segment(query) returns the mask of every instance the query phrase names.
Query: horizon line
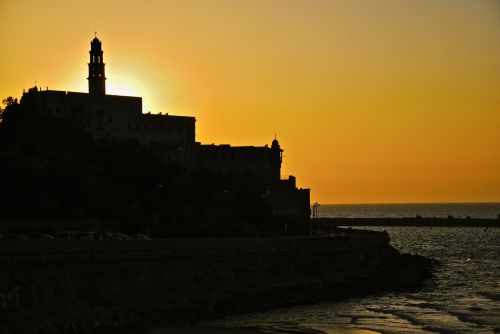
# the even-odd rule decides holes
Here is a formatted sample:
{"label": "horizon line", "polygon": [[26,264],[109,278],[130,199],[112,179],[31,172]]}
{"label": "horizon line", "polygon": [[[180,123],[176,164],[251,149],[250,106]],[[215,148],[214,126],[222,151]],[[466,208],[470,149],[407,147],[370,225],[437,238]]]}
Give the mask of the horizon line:
{"label": "horizon line", "polygon": [[[496,204],[500,205],[500,201],[496,202],[497,201],[488,201],[484,202],[383,202],[377,203],[373,202],[367,203],[327,203],[321,204],[323,203],[317,203],[321,205],[319,206],[336,205],[426,205],[449,204]],[[311,203],[312,206],[315,203]]]}

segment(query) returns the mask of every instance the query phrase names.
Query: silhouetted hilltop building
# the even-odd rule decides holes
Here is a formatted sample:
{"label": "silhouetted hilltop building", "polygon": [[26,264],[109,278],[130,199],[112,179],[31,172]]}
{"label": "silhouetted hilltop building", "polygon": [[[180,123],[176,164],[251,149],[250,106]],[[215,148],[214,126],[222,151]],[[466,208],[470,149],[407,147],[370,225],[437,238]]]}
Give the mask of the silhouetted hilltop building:
{"label": "silhouetted hilltop building", "polygon": [[155,147],[160,157],[168,162],[175,162],[189,169],[203,169],[225,174],[231,174],[251,177],[262,181],[266,186],[267,191],[264,195],[272,205],[274,214],[292,219],[306,220],[310,217],[309,196],[309,189],[297,189],[294,176],[281,181],[282,150],[277,139],[273,140],[271,147],[267,145],[258,147],[250,146],[235,147],[228,145],[205,145],[195,141],[195,118],[191,117],[162,114],[142,113],[142,98],[129,96],[107,95],[105,84],[105,67],[101,42],[96,36],[91,42],[88,82],[89,86],[89,93],[43,90],[34,87],[23,93],[21,103],[37,113],[41,117],[64,117],[82,122],[95,139],[108,139],[113,140],[136,139],[141,143]]}

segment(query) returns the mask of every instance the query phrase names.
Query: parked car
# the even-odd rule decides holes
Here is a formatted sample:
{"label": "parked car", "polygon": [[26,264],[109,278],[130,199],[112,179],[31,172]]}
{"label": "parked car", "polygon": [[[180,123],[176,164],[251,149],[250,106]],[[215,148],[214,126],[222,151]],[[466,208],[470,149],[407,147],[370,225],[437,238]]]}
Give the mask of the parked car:
{"label": "parked car", "polygon": [[39,234],[38,237],[38,239],[43,240],[55,240],[54,236],[53,236],[49,234]]}
{"label": "parked car", "polygon": [[113,237],[118,240],[131,240],[133,239],[129,236],[123,233],[113,233]]}
{"label": "parked car", "polygon": [[15,234],[4,234],[2,240],[5,241],[25,241],[30,240],[30,237],[27,235],[23,234],[19,234],[13,233]]}
{"label": "parked car", "polygon": [[77,240],[95,240],[97,239],[99,235],[98,232],[78,232],[77,235]]}
{"label": "parked car", "polygon": [[57,239],[70,240],[96,240],[98,236],[98,232],[89,232],[69,231],[62,231],[64,232],[59,232],[55,235]]}
{"label": "parked car", "polygon": [[76,236],[78,232],[74,231],[65,231],[61,232],[57,232],[55,236],[57,238],[55,239],[72,240],[76,240]]}
{"label": "parked car", "polygon": [[151,238],[144,234],[135,234],[134,237],[139,240],[150,240]]}
{"label": "parked car", "polygon": [[96,232],[97,237],[95,238],[98,240],[116,240],[116,239],[111,232]]}

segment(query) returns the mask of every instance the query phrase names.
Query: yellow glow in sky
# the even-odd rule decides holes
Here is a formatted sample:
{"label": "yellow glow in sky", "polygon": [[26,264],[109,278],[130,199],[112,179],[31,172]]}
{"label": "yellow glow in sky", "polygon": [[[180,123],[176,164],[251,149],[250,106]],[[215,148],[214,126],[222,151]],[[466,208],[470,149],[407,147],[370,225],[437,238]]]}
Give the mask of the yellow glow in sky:
{"label": "yellow glow in sky", "polygon": [[143,96],[144,111],[196,116],[197,120],[197,140],[206,143],[227,143],[235,145],[269,145],[276,132],[285,152],[283,175],[296,174],[300,186],[312,188],[312,200],[322,203],[443,202],[500,201],[500,2],[495,0],[369,0],[347,1],[321,0],[209,0],[149,1],[139,4],[135,1],[4,1],[0,1],[0,36],[3,44],[0,56],[0,93],[2,98],[10,95],[17,97],[36,81],[40,86],[58,90],[87,91],[87,65],[90,42],[96,29],[103,44],[108,93]]}

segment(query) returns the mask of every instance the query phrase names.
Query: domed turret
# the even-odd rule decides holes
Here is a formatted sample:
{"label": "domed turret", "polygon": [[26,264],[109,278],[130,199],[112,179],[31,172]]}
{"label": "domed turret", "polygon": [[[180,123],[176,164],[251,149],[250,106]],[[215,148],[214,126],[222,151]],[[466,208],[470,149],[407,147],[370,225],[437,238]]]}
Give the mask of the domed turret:
{"label": "domed turret", "polygon": [[275,138],[274,139],[272,142],[271,148],[278,148],[279,150],[280,146],[278,140]]}
{"label": "domed turret", "polygon": [[272,142],[270,150],[270,157],[272,165],[272,170],[271,174],[273,179],[277,182],[280,180],[280,174],[282,159],[282,154],[283,150],[282,150],[278,141],[275,136],[275,138]]}

